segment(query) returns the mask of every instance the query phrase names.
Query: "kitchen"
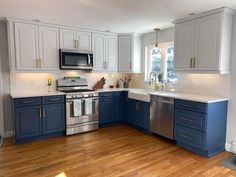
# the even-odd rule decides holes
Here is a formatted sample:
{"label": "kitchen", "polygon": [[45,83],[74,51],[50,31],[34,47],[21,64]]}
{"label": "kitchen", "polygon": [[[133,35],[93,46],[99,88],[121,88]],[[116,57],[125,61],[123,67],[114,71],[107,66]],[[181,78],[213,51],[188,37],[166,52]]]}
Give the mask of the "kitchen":
{"label": "kitchen", "polygon": [[[236,137],[234,132],[235,126],[234,112],[235,96],[235,70],[234,65],[236,38],[236,20],[233,9],[219,7],[227,6],[236,10],[235,2],[231,4],[216,4],[210,8],[202,8],[183,11],[181,15],[173,17],[168,21],[171,25],[167,27],[162,26],[160,31],[153,31],[157,26],[158,22],[145,32],[137,32],[135,27],[123,28],[91,27],[85,23],[78,24],[71,19],[70,23],[60,22],[59,19],[48,20],[42,15],[39,21],[35,16],[27,17],[10,10],[0,15],[3,17],[0,25],[2,89],[2,112],[4,119],[0,122],[3,145],[0,149],[1,155],[8,154],[7,147],[12,148],[28,158],[19,157],[16,153],[12,153],[11,160],[17,157],[25,163],[25,167],[16,162],[17,168],[8,170],[6,168],[11,161],[3,158],[3,165],[0,165],[0,174],[4,176],[25,175],[24,169],[34,176],[40,175],[39,169],[43,169],[41,175],[55,176],[63,172],[63,176],[97,176],[126,176],[164,176],[173,175],[176,171],[168,171],[163,167],[179,169],[177,175],[181,176],[182,172],[187,176],[194,174],[202,175],[215,169],[215,175],[224,173],[235,175],[235,173],[217,164],[217,163],[231,154]],[[62,63],[63,57],[59,57],[60,49],[66,50],[63,55],[73,48],[72,55],[79,51],[92,52],[92,57],[86,61],[93,61],[93,70],[64,70]],[[78,127],[69,132],[71,125],[67,124],[69,107],[73,108],[75,104],[80,105],[90,105],[92,109],[83,108],[76,113],[84,118],[75,123]],[[171,103],[171,106],[167,106],[162,115],[171,110],[170,123],[167,128],[165,122],[159,122],[155,125],[156,117],[164,106],[158,107],[159,98],[171,98],[163,101]],[[26,165],[33,155],[37,157],[48,151],[49,164],[45,165],[34,159],[34,163],[39,164],[38,168]],[[190,168],[183,171],[181,162],[199,166],[199,173]],[[91,90],[103,77],[106,79],[104,88],[95,91]],[[93,126],[86,125],[84,114],[87,111],[92,114]],[[163,160],[165,165],[149,157],[142,157],[146,151]],[[155,59],[159,66],[156,74],[150,74],[153,66],[151,59]],[[199,163],[205,161],[214,161],[214,165],[207,169]],[[174,66],[165,61],[167,55],[174,55]],[[160,132],[160,128],[169,129],[173,131],[170,137]],[[70,154],[66,155],[65,151],[78,153],[81,163]],[[129,88],[123,88],[123,81],[127,77],[129,81]],[[37,114],[37,123],[30,119],[30,114]],[[60,165],[55,162],[57,147],[59,156],[65,156],[58,159]],[[148,169],[149,164],[144,163],[148,158],[154,164]],[[186,119],[189,115],[192,120],[178,120],[179,116]],[[145,144],[153,146],[158,152],[154,152]],[[164,82],[156,82],[161,80],[159,74],[163,73]],[[174,74],[168,75],[166,70],[174,70]],[[156,43],[161,51],[156,53]],[[127,162],[129,160],[135,164],[137,168]],[[67,160],[76,163],[74,167]],[[166,147],[170,154],[163,152]],[[193,11],[198,14],[188,16]],[[209,59],[198,61],[200,57]],[[67,107],[66,102],[73,103]],[[186,121],[191,123],[195,125],[187,125]],[[98,168],[89,166],[97,164]],[[124,9],[129,4],[123,4]],[[76,144],[81,152],[76,150]],[[87,131],[94,128],[96,131]],[[5,2],[6,7],[11,7]],[[179,166],[174,161],[180,162]],[[99,166],[100,162],[105,167]],[[169,49],[170,53],[164,53]],[[121,88],[115,88],[117,84]],[[127,147],[119,143],[124,143]],[[70,150],[66,148],[75,148]]]}

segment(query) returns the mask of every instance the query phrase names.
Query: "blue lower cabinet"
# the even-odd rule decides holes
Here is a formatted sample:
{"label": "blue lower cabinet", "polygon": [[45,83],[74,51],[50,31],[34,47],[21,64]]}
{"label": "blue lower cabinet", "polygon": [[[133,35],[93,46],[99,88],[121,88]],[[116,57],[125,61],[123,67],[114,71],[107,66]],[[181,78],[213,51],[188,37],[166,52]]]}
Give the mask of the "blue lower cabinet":
{"label": "blue lower cabinet", "polygon": [[126,102],[127,106],[126,104],[127,110],[126,114],[126,119],[125,119],[128,123],[144,129],[149,130],[150,114],[150,103],[139,101],[131,99],[128,99]]}
{"label": "blue lower cabinet", "polygon": [[118,121],[119,122],[124,120],[124,111],[125,97],[124,92],[115,92],[114,97],[114,117],[115,121]]}
{"label": "blue lower cabinet", "polygon": [[112,97],[110,98],[99,99],[99,123],[100,125],[108,123],[112,123],[114,120],[114,101]]}
{"label": "blue lower cabinet", "polygon": [[116,123],[121,122],[124,120],[125,110],[125,103],[126,105],[125,98],[126,94],[122,91],[117,91],[119,92],[100,92],[99,95],[99,125],[102,126],[108,124],[112,124]]}
{"label": "blue lower cabinet", "polygon": [[65,131],[65,115],[64,104],[52,104],[50,105],[44,105],[42,106],[43,112],[43,134],[45,135],[58,132],[62,132]]}
{"label": "blue lower cabinet", "polygon": [[19,140],[21,139],[28,138],[36,137],[38,136],[42,136],[42,122],[40,118],[40,114],[41,106],[31,106],[29,107],[24,107],[16,108],[15,111],[15,138]]}
{"label": "blue lower cabinet", "polygon": [[150,126],[150,103],[144,102],[142,102],[141,105],[141,119],[140,126],[145,129],[148,130],[149,130]]}
{"label": "blue lower cabinet", "polygon": [[[54,96],[49,99],[53,99],[52,103],[48,102],[48,104],[42,104],[42,100],[47,99],[47,97],[23,98],[15,99],[13,100],[14,104],[14,111],[15,133],[15,143],[19,143],[31,141],[37,139],[42,139],[51,136],[64,135],[65,131],[65,108],[64,97],[60,96]],[[56,102],[58,98],[58,103]]]}
{"label": "blue lower cabinet", "polygon": [[189,150],[201,155],[209,157],[214,155],[220,152],[225,150],[226,130],[227,110],[227,106],[228,102],[226,101],[219,102],[213,103],[202,103],[190,101],[180,100],[176,99],[175,102],[175,122],[174,126],[175,131],[174,138],[177,144],[178,145]]}

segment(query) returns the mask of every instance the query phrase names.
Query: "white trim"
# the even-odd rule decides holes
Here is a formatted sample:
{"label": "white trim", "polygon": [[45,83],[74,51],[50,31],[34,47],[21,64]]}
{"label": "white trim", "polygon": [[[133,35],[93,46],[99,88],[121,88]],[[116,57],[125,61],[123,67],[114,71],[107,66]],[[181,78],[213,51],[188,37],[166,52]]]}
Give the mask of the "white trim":
{"label": "white trim", "polygon": [[4,132],[4,136],[5,138],[7,137],[11,137],[15,134],[14,133],[13,131],[6,131],[8,132]]}
{"label": "white trim", "polygon": [[232,150],[231,143],[226,143],[225,146],[226,151],[231,152],[232,152]]}

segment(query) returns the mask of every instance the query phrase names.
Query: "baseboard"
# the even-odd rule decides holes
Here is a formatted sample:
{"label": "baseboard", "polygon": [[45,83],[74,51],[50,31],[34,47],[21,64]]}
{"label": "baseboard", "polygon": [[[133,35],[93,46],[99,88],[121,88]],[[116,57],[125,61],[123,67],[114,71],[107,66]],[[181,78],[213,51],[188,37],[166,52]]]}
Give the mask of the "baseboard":
{"label": "baseboard", "polygon": [[232,150],[231,143],[226,143],[225,146],[226,151],[231,152],[232,152]]}
{"label": "baseboard", "polygon": [[13,131],[6,131],[8,132],[4,132],[4,136],[5,138],[8,137],[12,137],[13,135]]}

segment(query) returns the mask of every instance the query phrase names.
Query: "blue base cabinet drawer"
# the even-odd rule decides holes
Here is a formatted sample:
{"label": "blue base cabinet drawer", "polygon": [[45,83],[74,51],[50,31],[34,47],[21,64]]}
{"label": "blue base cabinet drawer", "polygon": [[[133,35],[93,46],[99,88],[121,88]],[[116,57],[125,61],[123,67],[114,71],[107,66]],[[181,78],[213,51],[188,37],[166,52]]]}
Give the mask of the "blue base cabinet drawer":
{"label": "blue base cabinet drawer", "polygon": [[46,104],[57,103],[64,103],[65,99],[63,95],[61,96],[48,96],[42,97],[42,104]]}
{"label": "blue base cabinet drawer", "polygon": [[178,145],[186,149],[201,155],[209,157],[214,155],[220,152],[225,150],[226,131],[227,109],[228,101],[224,101],[211,103],[205,104],[207,103],[202,103],[190,101],[175,99],[175,111],[174,134],[174,138],[177,144]]}
{"label": "blue base cabinet drawer", "polygon": [[205,114],[189,111],[177,109],[175,111],[175,120],[176,124],[177,124],[190,128],[197,130],[205,131],[206,129],[206,114]]}
{"label": "blue base cabinet drawer", "polygon": [[28,98],[20,98],[14,99],[14,105],[15,107],[19,107],[30,106],[41,105],[41,97],[30,97]]}
{"label": "blue base cabinet drawer", "polygon": [[197,131],[191,129],[178,126],[176,126],[175,129],[175,138],[177,141],[184,142],[184,143],[203,150],[206,150],[205,137],[205,133]]}
{"label": "blue base cabinet drawer", "polygon": [[207,111],[207,104],[203,103],[196,102],[183,100],[177,100],[179,99],[175,100],[175,107],[181,109],[193,111],[202,113],[206,113]]}

